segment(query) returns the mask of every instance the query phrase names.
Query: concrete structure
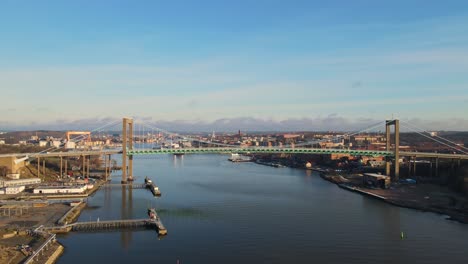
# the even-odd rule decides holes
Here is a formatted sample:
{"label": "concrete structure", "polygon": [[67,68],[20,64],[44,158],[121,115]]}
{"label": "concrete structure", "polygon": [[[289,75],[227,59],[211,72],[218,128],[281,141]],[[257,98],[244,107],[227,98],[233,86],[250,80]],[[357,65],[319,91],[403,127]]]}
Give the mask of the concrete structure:
{"label": "concrete structure", "polygon": [[85,185],[76,185],[72,186],[41,186],[34,189],[33,193],[36,194],[71,194],[75,193],[79,194],[82,193],[87,190],[87,186]]}
{"label": "concrete structure", "polygon": [[[129,181],[133,181],[133,154],[127,154],[127,147],[130,151],[133,150],[133,119],[127,118],[123,118],[122,137],[122,178],[121,183],[123,184]],[[127,165],[127,158],[128,160],[128,168]]]}
{"label": "concrete structure", "polygon": [[15,180],[20,179],[20,174],[18,173],[10,173],[12,174],[7,174],[6,176],[7,178]]}
{"label": "concrete structure", "polygon": [[37,178],[30,178],[28,179],[9,180],[0,180],[0,187],[7,187],[20,186],[24,186],[38,184],[41,182],[41,179]]}
{"label": "concrete structure", "polygon": [[[18,162],[16,157],[12,156],[8,157],[0,157],[0,167],[4,167],[3,166],[7,168],[7,174],[13,174],[20,173],[20,171],[25,165],[25,161],[22,161]],[[7,176],[5,175],[0,175],[1,176]]]}
{"label": "concrete structure", "polygon": [[[386,151],[390,151],[391,145],[390,126],[394,126],[394,155],[393,166],[394,164],[393,178],[394,182],[399,180],[399,159],[400,155],[399,146],[399,120],[395,119],[396,120],[387,120],[386,123]],[[390,159],[387,159],[386,166],[386,175],[390,176],[391,170],[391,163]]]}
{"label": "concrete structure", "polygon": [[363,178],[363,182],[364,186],[371,187],[375,187],[379,188],[386,189],[390,186],[391,180],[391,178],[389,176],[371,173],[364,173]]}

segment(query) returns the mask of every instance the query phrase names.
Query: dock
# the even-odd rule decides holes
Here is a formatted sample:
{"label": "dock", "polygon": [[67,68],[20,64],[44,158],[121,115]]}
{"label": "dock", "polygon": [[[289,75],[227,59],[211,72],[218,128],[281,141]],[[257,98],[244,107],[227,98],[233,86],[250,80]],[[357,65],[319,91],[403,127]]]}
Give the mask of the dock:
{"label": "dock", "polygon": [[167,230],[166,229],[160,220],[159,216],[158,216],[156,212],[155,219],[153,220],[151,220],[156,226],[158,230],[158,234],[161,235],[165,235],[167,234]]}
{"label": "dock", "polygon": [[116,220],[96,221],[79,222],[60,226],[42,227],[41,230],[53,233],[66,233],[72,231],[78,232],[80,231],[87,232],[91,232],[105,230],[111,230],[126,229],[139,228],[156,229],[159,235],[166,235],[167,231],[158,216],[155,220],[147,219]]}
{"label": "dock", "polygon": [[101,188],[109,188],[124,187],[128,187],[132,189],[149,189],[155,197],[159,197],[161,196],[161,192],[158,187],[152,180],[147,177],[145,177],[145,182],[142,184],[135,184],[131,183],[117,184],[110,183],[102,185]]}

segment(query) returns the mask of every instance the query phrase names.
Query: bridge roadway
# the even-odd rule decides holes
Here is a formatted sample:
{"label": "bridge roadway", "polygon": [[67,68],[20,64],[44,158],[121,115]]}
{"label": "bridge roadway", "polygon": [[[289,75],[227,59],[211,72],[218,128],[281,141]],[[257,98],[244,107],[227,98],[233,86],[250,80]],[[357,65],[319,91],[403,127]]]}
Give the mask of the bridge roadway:
{"label": "bridge roadway", "polygon": [[[139,155],[162,154],[187,154],[192,153],[196,154],[211,153],[269,153],[314,154],[347,154],[361,156],[373,156],[394,157],[394,151],[363,150],[349,149],[333,149],[311,148],[283,148],[265,147],[257,148],[259,147],[239,148],[224,148],[193,148],[171,149],[139,149],[127,150],[127,155]],[[427,158],[465,159],[468,160],[468,155],[464,154],[452,154],[424,152],[399,152],[400,156]]]}
{"label": "bridge roadway", "polygon": [[[311,148],[290,148],[268,147],[249,147],[245,148],[213,147],[208,147],[206,148],[191,148],[169,149],[139,149],[127,150],[127,156],[136,155],[167,154],[185,154],[228,153],[261,153],[270,154],[274,153],[307,154],[347,154],[361,156],[373,156],[394,157],[394,151],[363,150],[351,149],[333,149]],[[23,157],[27,156],[33,158],[39,157],[39,158],[76,156],[111,155],[123,153],[121,149],[110,149],[108,150],[80,151],[58,152],[36,153],[22,153],[0,154],[0,157]],[[434,158],[459,159],[468,160],[468,154],[453,154],[430,152],[404,152],[400,151],[400,156],[423,158]]]}
{"label": "bridge roadway", "polygon": [[466,154],[449,154],[445,153],[427,152],[404,152],[400,151],[399,155],[402,156],[409,157],[428,158],[436,158],[455,159],[461,159],[468,160],[468,155]]}
{"label": "bridge roadway", "polygon": [[58,157],[63,156],[61,157],[79,156],[108,155],[118,154],[122,153],[122,149],[111,149],[107,150],[99,150],[79,151],[57,152],[35,153],[16,153],[4,154],[0,154],[0,158],[5,157],[23,157],[27,156],[31,158],[37,158]]}
{"label": "bridge roadway", "polygon": [[345,154],[369,156],[394,156],[393,152],[385,151],[364,150],[342,149],[332,149],[310,148],[286,148],[264,147],[231,148],[221,147],[210,147],[208,148],[193,148],[171,149],[139,149],[127,150],[127,155],[136,155],[159,154],[185,154],[194,153],[196,154],[211,153],[270,153],[313,154]]}

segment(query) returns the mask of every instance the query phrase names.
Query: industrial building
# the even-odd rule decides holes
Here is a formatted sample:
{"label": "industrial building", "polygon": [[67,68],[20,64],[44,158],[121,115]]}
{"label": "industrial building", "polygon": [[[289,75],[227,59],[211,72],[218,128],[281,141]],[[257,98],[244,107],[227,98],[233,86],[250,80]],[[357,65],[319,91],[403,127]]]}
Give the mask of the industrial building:
{"label": "industrial building", "polygon": [[384,175],[372,173],[364,173],[363,178],[363,185],[367,187],[372,187],[385,189],[389,188],[391,181],[391,177]]}
{"label": "industrial building", "polygon": [[84,183],[83,185],[63,186],[41,186],[34,189],[33,193],[36,194],[79,194],[85,192],[87,189],[87,187]]}
{"label": "industrial building", "polygon": [[7,180],[0,180],[0,187],[4,187],[23,186],[32,185],[41,183],[41,179],[39,178],[27,178],[29,179],[25,179]]}
{"label": "industrial building", "polygon": [[12,156],[7,156],[9,157],[0,157],[0,167],[6,167],[7,169],[7,174],[11,173],[16,174],[16,173],[20,173],[20,171],[26,164],[24,160],[22,161],[18,161],[16,157]]}

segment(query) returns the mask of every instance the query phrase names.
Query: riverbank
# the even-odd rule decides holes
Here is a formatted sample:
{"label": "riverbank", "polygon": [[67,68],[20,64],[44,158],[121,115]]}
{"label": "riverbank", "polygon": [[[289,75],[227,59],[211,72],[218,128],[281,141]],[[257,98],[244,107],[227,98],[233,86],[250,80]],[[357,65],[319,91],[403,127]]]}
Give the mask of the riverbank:
{"label": "riverbank", "polygon": [[326,180],[336,184],[340,187],[347,190],[355,192],[375,198],[396,206],[436,213],[448,216],[448,220],[454,220],[463,223],[468,224],[468,198],[451,190],[447,187],[434,184],[424,183],[410,184],[394,183],[387,189],[377,189],[364,187],[362,183],[362,176],[358,174],[348,175],[334,175],[321,170],[321,177]]}

